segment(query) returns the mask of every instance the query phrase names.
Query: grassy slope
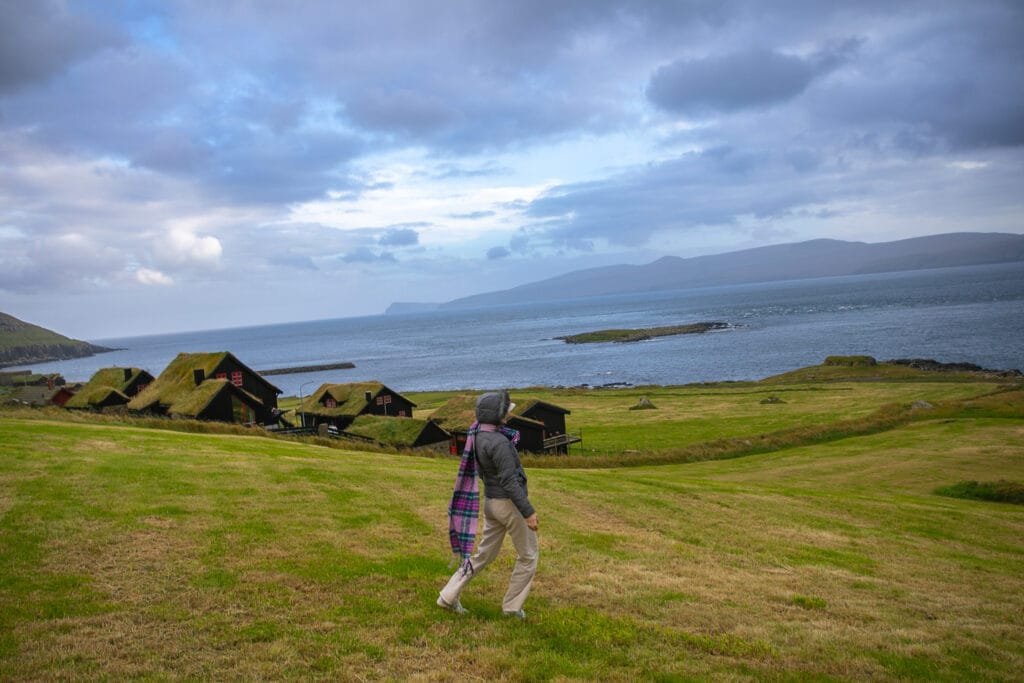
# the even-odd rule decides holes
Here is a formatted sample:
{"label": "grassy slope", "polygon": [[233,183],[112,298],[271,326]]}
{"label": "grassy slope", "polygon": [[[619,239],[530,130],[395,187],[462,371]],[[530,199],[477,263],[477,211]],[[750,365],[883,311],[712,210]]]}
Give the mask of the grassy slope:
{"label": "grassy slope", "polygon": [[0,360],[13,361],[28,355],[34,349],[60,347],[70,352],[88,356],[100,348],[83,341],[72,339],[36,325],[22,321],[7,314],[0,313]]}
{"label": "grassy slope", "polygon": [[542,516],[542,561],[526,624],[501,619],[497,608],[511,562],[510,551],[475,581],[463,600],[474,614],[464,619],[437,610],[432,601],[447,575],[445,509],[455,461],[343,452],[265,439],[176,433],[111,426],[0,418],[0,678],[182,677],[467,678],[547,679],[557,677],[618,679],[723,676],[958,679],[982,677],[1010,680],[1024,667],[1024,508],[935,496],[934,487],[965,479],[1024,478],[1024,425],[1019,419],[959,418],[916,423],[890,432],[729,461],[618,470],[532,470],[531,491]]}
{"label": "grassy slope", "polygon": [[[822,384],[801,383],[766,387],[756,384],[737,387],[643,387],[610,391],[534,389],[512,392],[513,401],[518,394],[537,397],[572,410],[566,421],[570,433],[582,433],[583,443],[571,446],[571,453],[585,455],[667,451],[682,446],[729,437],[745,437],[786,428],[825,424],[841,419],[863,417],[887,403],[911,403],[918,400],[934,402],[972,397],[992,391],[997,386],[990,382],[941,382],[920,380],[892,382],[833,382]],[[443,401],[438,393],[409,394],[417,406],[415,417],[425,417]],[[658,409],[641,411],[628,410],[643,396],[648,396]],[[786,402],[781,404],[760,404],[761,399],[775,395]]]}

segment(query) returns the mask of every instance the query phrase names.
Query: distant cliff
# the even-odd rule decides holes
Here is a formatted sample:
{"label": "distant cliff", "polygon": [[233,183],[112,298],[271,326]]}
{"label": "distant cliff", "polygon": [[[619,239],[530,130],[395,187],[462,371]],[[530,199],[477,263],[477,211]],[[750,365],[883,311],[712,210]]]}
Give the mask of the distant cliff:
{"label": "distant cliff", "polygon": [[403,314],[427,312],[437,310],[441,304],[435,303],[393,302],[385,311],[385,315],[399,315]]}
{"label": "distant cliff", "polygon": [[66,337],[50,330],[25,322],[4,313],[0,313],[0,367],[35,363],[83,357],[114,350]]}
{"label": "distant cliff", "polygon": [[952,233],[874,244],[827,239],[771,246],[694,258],[664,257],[646,265],[617,265],[576,271],[506,290],[477,294],[442,304],[440,308],[459,308],[501,304],[683,289],[697,287],[927,269],[945,267],[1017,262],[1024,264],[1024,235],[996,233]]}

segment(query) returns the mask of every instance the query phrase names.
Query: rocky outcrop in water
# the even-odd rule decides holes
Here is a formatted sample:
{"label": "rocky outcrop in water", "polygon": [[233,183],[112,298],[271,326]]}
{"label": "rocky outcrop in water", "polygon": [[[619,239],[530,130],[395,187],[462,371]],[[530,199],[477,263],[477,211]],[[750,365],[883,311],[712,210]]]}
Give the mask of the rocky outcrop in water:
{"label": "rocky outcrop in water", "polygon": [[930,359],[918,359],[893,359],[884,362],[888,364],[901,365],[921,370],[944,372],[974,372],[992,374],[1009,377],[1022,376],[1021,371],[1017,369],[1001,370],[988,369],[972,363],[961,362],[953,363],[945,363]]}

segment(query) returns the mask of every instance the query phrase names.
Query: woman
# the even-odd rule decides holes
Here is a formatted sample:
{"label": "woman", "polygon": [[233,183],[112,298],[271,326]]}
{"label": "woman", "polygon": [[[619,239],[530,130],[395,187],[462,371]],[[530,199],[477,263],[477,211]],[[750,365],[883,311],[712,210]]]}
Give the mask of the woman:
{"label": "woman", "polygon": [[[529,593],[538,563],[537,515],[528,498],[527,479],[515,447],[519,433],[509,428],[505,424],[515,404],[511,403],[507,391],[485,393],[478,398],[475,409],[477,421],[470,429],[449,513],[451,519],[450,532],[453,550],[461,555],[464,561],[439,594],[437,605],[461,614],[467,613],[460,603],[460,595],[470,580],[497,556],[506,534],[511,536],[518,557],[502,604],[503,614],[525,620],[523,605]],[[484,484],[484,528],[476,553],[470,555],[475,535],[477,511],[476,477],[478,473]]]}

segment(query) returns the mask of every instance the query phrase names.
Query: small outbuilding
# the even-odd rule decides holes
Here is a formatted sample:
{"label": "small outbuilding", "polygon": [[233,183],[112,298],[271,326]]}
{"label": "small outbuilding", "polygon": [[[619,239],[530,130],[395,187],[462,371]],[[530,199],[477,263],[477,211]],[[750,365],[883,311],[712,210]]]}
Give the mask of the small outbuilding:
{"label": "small outbuilding", "polygon": [[82,388],[77,391],[64,405],[71,409],[101,409],[126,405],[132,398],[140,393],[155,379],[149,372],[138,368],[120,367],[99,369]]}
{"label": "small outbuilding", "polygon": [[543,425],[544,436],[542,449],[546,452],[554,452],[560,454],[567,454],[569,444],[581,441],[579,436],[569,434],[567,430],[566,417],[571,411],[563,407],[535,398],[526,397],[519,400],[514,410],[515,416],[539,422]]}
{"label": "small outbuilding", "polygon": [[12,402],[26,405],[39,406],[57,405],[62,406],[73,397],[74,393],[72,388],[66,385],[54,387],[34,384],[16,387],[8,396]]}

